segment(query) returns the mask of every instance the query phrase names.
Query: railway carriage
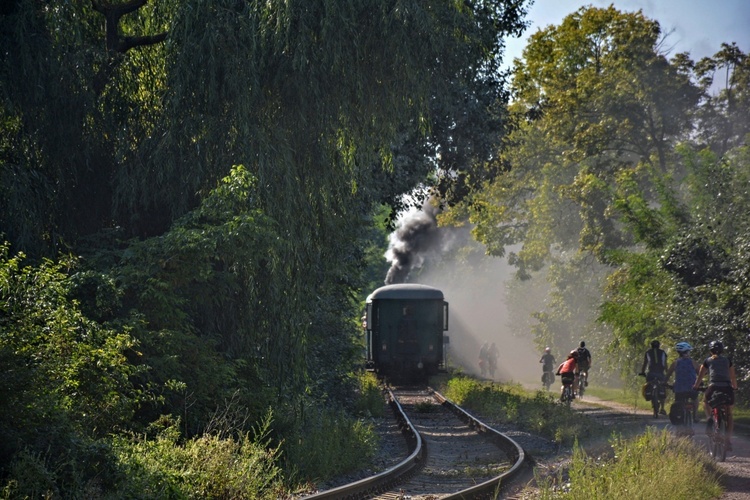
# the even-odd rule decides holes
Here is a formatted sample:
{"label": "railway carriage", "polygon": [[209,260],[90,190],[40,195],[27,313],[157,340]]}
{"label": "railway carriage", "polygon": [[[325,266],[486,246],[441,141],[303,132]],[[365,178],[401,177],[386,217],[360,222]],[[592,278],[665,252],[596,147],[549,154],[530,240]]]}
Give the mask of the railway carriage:
{"label": "railway carriage", "polygon": [[396,284],[382,287],[372,292],[367,299],[366,312],[366,347],[368,368],[375,371],[380,376],[393,381],[412,382],[423,380],[444,368],[445,364],[445,343],[447,339],[444,333],[448,328],[448,305],[439,289],[419,284]]}

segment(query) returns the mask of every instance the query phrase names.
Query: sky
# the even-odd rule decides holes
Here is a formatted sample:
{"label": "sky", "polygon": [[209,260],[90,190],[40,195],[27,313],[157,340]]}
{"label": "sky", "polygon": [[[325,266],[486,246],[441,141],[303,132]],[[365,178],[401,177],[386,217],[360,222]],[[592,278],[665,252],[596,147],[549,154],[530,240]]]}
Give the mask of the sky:
{"label": "sky", "polygon": [[506,39],[506,64],[511,65],[513,58],[520,58],[529,35],[547,26],[560,24],[564,17],[585,6],[605,8],[611,5],[621,11],[634,13],[641,9],[645,17],[659,21],[663,34],[669,33],[665,46],[672,47],[671,55],[688,51],[694,61],[713,55],[721,49],[721,43],[736,42],[740,50],[745,53],[750,52],[750,0],[592,0],[588,1],[574,0],[535,0],[529,9],[527,20],[531,23],[520,39]]}

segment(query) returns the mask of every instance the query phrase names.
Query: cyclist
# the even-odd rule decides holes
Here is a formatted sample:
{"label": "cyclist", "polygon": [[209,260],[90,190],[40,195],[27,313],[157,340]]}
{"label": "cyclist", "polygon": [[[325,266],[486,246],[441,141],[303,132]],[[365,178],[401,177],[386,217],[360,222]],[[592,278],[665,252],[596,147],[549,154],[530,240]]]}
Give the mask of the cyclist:
{"label": "cyclist", "polygon": [[[647,384],[655,380],[662,382],[666,381],[665,372],[667,362],[667,356],[665,351],[660,348],[660,342],[654,339],[651,343],[651,348],[645,353],[642,367],[640,375],[646,377]],[[659,414],[666,415],[664,407],[664,400],[667,394],[662,395],[661,391],[656,391],[659,393],[651,395],[654,398],[659,398],[660,406]]]}
{"label": "cyclist", "polygon": [[563,393],[565,385],[572,384],[574,396],[577,392],[577,384],[578,376],[576,371],[578,354],[577,350],[572,350],[568,355],[566,360],[558,366],[556,374],[560,376],[562,381],[561,392],[561,397]]}
{"label": "cyclist", "polygon": [[548,387],[554,380],[554,374],[553,376],[554,366],[556,361],[554,357],[551,353],[550,347],[546,347],[544,353],[538,362],[543,364],[543,375],[542,380],[544,384]]}
{"label": "cyclist", "polygon": [[678,342],[675,347],[679,357],[671,364],[667,370],[666,375],[668,381],[673,373],[675,377],[673,386],[673,390],[675,394],[675,402],[679,404],[691,399],[696,400],[698,393],[693,388],[700,366],[695,360],[690,357],[690,353],[693,348],[688,342]]}
{"label": "cyclist", "polygon": [[588,386],[588,372],[590,368],[591,364],[591,355],[590,351],[586,348],[585,341],[581,341],[577,350],[577,364],[576,373],[580,382],[581,378],[584,382],[584,386]]}
{"label": "cyclist", "polygon": [[692,389],[697,389],[705,375],[709,374],[709,382],[704,395],[704,407],[707,418],[707,434],[712,433],[713,420],[711,416],[710,400],[715,393],[723,393],[727,395],[730,401],[727,410],[727,436],[726,449],[732,451],[731,441],[733,426],[732,408],[734,403],[734,391],[737,390],[737,385],[735,369],[730,359],[721,355],[723,353],[724,347],[721,341],[716,340],[709,343],[710,357],[706,358],[700,368]]}

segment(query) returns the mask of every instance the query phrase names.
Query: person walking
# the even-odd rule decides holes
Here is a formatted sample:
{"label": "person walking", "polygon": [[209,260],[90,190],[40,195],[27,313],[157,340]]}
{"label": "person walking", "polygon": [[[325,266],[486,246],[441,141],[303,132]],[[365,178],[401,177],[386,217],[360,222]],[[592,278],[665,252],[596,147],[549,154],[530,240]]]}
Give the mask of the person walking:
{"label": "person walking", "polygon": [[494,380],[495,372],[497,368],[497,364],[499,356],[499,351],[497,347],[495,342],[492,342],[488,350],[487,360],[488,362],[488,369],[490,377]]}
{"label": "person walking", "polygon": [[711,416],[711,400],[716,394],[723,393],[729,400],[727,412],[727,433],[728,439],[726,445],[727,452],[732,450],[731,440],[733,431],[733,414],[732,409],[735,401],[734,392],[737,388],[737,383],[735,369],[731,360],[723,355],[724,347],[721,341],[716,340],[709,343],[709,350],[711,354],[701,365],[694,383],[693,389],[697,390],[706,374],[709,378],[704,397],[704,408],[707,419],[706,431],[708,435],[713,429],[713,420]]}
{"label": "person walking", "polygon": [[488,355],[489,357],[489,343],[485,342],[480,349],[479,356],[479,365],[482,378],[486,376],[488,370],[489,360]]}

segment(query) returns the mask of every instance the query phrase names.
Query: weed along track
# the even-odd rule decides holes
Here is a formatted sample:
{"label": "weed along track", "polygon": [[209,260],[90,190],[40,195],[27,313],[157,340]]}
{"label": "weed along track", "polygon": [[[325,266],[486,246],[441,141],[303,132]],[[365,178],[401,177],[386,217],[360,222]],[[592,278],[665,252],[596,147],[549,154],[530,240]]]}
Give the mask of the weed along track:
{"label": "weed along track", "polygon": [[475,498],[495,498],[501,485],[507,487],[524,467],[526,455],[522,448],[510,438],[489,427],[433,390],[426,388],[399,388],[388,391],[394,413],[409,444],[409,456],[397,465],[377,475],[346,485],[306,497],[310,499],[335,498],[416,499]]}

